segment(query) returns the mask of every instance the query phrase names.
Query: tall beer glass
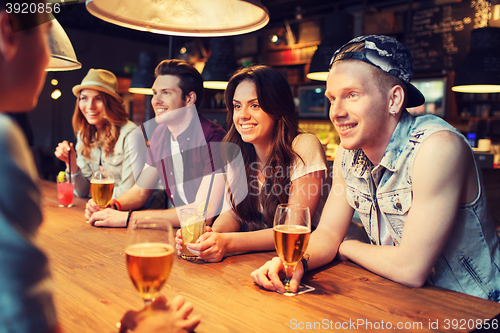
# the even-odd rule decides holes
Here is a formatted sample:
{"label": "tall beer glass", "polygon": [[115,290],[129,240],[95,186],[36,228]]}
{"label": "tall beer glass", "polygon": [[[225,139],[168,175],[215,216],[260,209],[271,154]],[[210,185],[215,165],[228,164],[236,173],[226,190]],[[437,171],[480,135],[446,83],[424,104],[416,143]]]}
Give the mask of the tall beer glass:
{"label": "tall beer glass", "polygon": [[172,268],[174,257],[174,241],[172,228],[170,223],[153,218],[149,218],[144,221],[139,222],[131,220],[128,227],[125,253],[127,270],[133,284],[147,305],[157,296],[169,277]]}
{"label": "tall beer glass", "polygon": [[93,172],[91,179],[90,193],[93,200],[98,205],[100,210],[106,208],[108,204],[111,200],[113,195],[114,187],[114,177],[112,172],[105,170],[98,170]]}
{"label": "tall beer glass", "polygon": [[311,225],[309,207],[299,204],[279,204],[277,208],[274,220],[274,240],[277,253],[283,262],[285,267],[286,277],[284,281],[285,290],[285,294],[291,295],[295,294],[291,290],[290,285],[290,281],[297,264],[302,258],[307,248],[311,231]]}

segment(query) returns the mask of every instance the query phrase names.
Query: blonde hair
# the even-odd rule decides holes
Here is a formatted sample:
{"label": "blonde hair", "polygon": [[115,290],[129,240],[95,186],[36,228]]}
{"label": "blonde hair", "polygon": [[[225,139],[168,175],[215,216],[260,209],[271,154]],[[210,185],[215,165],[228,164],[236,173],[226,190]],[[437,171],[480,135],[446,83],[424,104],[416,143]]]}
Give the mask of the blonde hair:
{"label": "blonde hair", "polygon": [[99,93],[104,105],[104,124],[101,129],[98,130],[94,125],[90,125],[79,108],[80,92],[77,99],[72,121],[73,129],[76,136],[80,135],[83,143],[83,147],[82,154],[86,160],[90,160],[90,152],[92,147],[97,146],[101,146],[106,156],[110,156],[114,151],[114,147],[120,134],[120,127],[126,124],[128,120],[128,114],[125,109],[123,103],[119,103],[116,99],[105,93],[95,90]]}

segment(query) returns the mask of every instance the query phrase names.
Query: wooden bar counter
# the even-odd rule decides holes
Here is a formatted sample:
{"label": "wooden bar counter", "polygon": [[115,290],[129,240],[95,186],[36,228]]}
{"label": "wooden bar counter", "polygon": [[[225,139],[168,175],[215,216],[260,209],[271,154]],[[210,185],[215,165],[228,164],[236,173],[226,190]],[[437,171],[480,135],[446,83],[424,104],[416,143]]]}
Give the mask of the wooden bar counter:
{"label": "wooden bar counter", "polygon": [[[195,332],[300,332],[323,331],[393,331],[401,328],[405,331],[425,332],[434,331],[470,331],[479,323],[492,318],[500,313],[500,304],[493,302],[427,285],[422,288],[409,288],[376,275],[352,263],[335,261],[328,266],[308,273],[303,282],[314,287],[315,291],[291,297],[264,290],[253,283],[250,273],[275,255],[275,252],[253,253],[229,257],[219,263],[189,262],[176,257],[170,278],[161,292],[171,299],[180,293],[195,305],[194,313],[202,315],[202,321]],[[128,277],[125,265],[124,252],[126,230],[117,228],[97,228],[86,224],[84,216],[85,200],[75,197],[73,208],[58,208],[56,186],[53,182],[41,181],[43,200],[44,221],[39,233],[40,244],[49,257],[55,288],[55,302],[63,332],[117,332],[115,325],[127,310],[142,308],[143,303]]]}

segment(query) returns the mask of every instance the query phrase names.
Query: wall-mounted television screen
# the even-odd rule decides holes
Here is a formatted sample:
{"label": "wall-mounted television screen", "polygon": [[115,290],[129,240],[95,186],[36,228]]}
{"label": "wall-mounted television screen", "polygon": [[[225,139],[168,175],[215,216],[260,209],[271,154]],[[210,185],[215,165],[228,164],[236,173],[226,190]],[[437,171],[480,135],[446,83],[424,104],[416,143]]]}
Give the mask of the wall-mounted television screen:
{"label": "wall-mounted television screen", "polygon": [[299,87],[298,94],[298,102],[299,100],[298,110],[299,118],[320,119],[328,119],[329,107],[329,100],[325,97],[326,83],[325,85],[303,86]]}
{"label": "wall-mounted television screen", "polygon": [[414,79],[410,82],[425,96],[425,103],[418,107],[408,108],[408,111],[415,116],[426,114],[433,114],[444,118],[446,109],[445,101],[446,102],[447,77],[434,77],[432,78],[420,78]]}

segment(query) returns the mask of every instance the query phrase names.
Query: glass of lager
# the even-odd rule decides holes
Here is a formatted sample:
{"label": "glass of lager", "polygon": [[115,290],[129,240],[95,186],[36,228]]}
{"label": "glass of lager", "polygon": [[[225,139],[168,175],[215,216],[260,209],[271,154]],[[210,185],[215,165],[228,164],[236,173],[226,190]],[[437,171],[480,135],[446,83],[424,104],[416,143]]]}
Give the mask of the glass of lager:
{"label": "glass of lager", "polygon": [[284,264],[286,277],[283,282],[285,287],[285,295],[294,295],[290,287],[290,281],[297,264],[302,258],[307,248],[311,231],[311,225],[309,207],[299,204],[279,204],[276,211],[273,228],[275,247],[278,255]]}
{"label": "glass of lager", "polygon": [[174,241],[172,228],[170,223],[154,218],[147,218],[141,222],[130,220],[127,232],[127,238],[125,250],[126,267],[133,284],[147,305],[157,297],[161,289],[165,284],[170,274],[172,268],[174,257]]}
{"label": "glass of lager", "polygon": [[114,189],[114,177],[112,172],[103,169],[101,170],[97,170],[92,173],[90,189],[91,196],[94,201],[99,207],[100,210],[105,209],[112,198]]}

